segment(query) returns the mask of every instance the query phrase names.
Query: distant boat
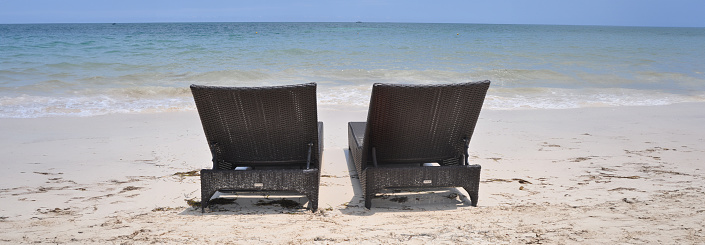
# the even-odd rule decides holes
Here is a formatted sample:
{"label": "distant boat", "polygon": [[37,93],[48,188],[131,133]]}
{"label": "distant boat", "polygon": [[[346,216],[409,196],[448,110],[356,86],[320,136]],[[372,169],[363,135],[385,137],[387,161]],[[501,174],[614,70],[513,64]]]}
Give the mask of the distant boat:
{"label": "distant boat", "polygon": [[357,21],[354,23],[363,23],[361,21]]}

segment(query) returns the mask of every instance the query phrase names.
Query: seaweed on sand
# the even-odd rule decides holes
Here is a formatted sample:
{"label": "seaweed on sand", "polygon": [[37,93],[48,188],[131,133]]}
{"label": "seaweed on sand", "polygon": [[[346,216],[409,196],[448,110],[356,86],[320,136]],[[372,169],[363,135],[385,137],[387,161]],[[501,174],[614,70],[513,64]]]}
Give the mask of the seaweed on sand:
{"label": "seaweed on sand", "polygon": [[[235,199],[225,198],[216,198],[209,201],[209,205],[216,204],[231,204],[235,203]],[[185,200],[190,207],[196,208],[200,208],[201,204],[201,201],[197,201],[194,199],[185,199]]]}
{"label": "seaweed on sand", "polygon": [[172,175],[181,176],[179,177],[194,176],[200,176],[200,174],[199,170],[192,170],[194,171],[182,172],[178,172]]}

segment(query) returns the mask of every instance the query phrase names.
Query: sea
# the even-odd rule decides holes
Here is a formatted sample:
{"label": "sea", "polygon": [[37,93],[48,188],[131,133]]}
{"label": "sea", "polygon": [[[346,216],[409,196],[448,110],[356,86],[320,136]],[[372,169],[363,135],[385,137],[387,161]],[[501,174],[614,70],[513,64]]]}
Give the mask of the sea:
{"label": "sea", "polygon": [[97,24],[0,24],[0,118],[81,117],[120,113],[148,113],[196,110],[189,88],[190,84],[233,86],[266,86],[314,82],[318,84],[318,107],[367,109],[373,83],[441,84],[486,80],[492,81],[483,109],[494,110],[521,110],[664,105],[688,102],[705,102],[705,28],[629,27],[604,26],[458,24],[399,23],[101,23]]}

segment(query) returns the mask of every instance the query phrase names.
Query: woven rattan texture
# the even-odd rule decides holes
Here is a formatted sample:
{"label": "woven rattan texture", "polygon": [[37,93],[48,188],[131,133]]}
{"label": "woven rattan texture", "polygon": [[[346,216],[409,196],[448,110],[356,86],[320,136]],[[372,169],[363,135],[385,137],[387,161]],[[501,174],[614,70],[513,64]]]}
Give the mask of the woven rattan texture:
{"label": "woven rattan texture", "polygon": [[[350,152],[356,167],[365,198],[366,207],[370,208],[372,196],[384,188],[397,187],[463,187],[469,194],[473,205],[477,205],[480,169],[479,165],[464,165],[462,161],[465,150],[464,138],[471,139],[490,81],[456,84],[422,85],[374,84],[367,123],[349,123],[349,144]],[[397,163],[425,163],[436,162],[442,165],[437,167],[392,167]],[[371,160],[371,150],[373,146],[376,151],[379,167],[373,167]]]}
{"label": "woven rattan texture", "polygon": [[[315,143],[313,150],[318,151],[317,128],[316,84],[307,84],[272,87],[221,87],[192,85],[191,88],[208,142],[213,151],[217,153],[218,161],[243,165],[255,165],[259,163],[284,162],[306,162],[309,143]],[[225,169],[227,167],[213,166],[217,169]]]}
{"label": "woven rattan texture", "polygon": [[318,200],[320,173],[320,169],[303,169],[259,170],[241,171],[229,170],[219,170],[203,169],[201,172],[201,189],[202,197],[201,205],[203,211],[208,205],[208,201],[218,190],[241,191],[294,191],[304,194],[309,200],[309,207],[312,211],[316,211],[318,206]]}
{"label": "woven rattan texture", "polygon": [[[201,170],[202,209],[208,206],[208,202],[217,190],[242,191],[297,191],[307,196],[311,210],[317,210],[321,160],[323,147],[323,124],[317,121],[316,94],[316,83],[270,87],[225,87],[192,85],[191,88],[208,143],[214,156],[214,168]],[[310,147],[311,151],[311,169],[305,169]],[[238,166],[248,166],[251,170],[232,170]]]}

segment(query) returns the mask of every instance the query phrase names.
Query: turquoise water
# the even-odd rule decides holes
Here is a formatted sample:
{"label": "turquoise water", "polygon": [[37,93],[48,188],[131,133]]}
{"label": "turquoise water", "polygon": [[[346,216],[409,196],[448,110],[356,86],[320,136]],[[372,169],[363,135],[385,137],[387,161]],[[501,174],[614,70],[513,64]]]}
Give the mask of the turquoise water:
{"label": "turquoise water", "polygon": [[484,108],[491,109],[553,109],[604,106],[658,105],[705,100],[705,28],[660,28],[636,27],[446,24],[384,23],[171,23],[119,24],[44,24],[0,25],[0,117],[88,116],[115,113],[151,112],[195,109],[188,88],[191,83],[239,86],[252,86],[318,82],[319,106],[342,105],[365,107],[368,103],[371,84],[375,82],[402,83],[449,83],[490,79],[493,83]]}

